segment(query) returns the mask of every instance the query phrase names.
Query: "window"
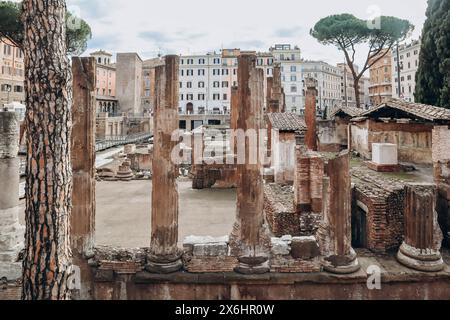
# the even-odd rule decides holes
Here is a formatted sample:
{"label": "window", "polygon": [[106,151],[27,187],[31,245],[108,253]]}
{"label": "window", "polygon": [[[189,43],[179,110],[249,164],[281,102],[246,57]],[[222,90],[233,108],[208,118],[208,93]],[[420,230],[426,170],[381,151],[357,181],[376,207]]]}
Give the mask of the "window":
{"label": "window", "polygon": [[296,82],[297,81],[297,77],[295,75],[291,75],[291,82]]}
{"label": "window", "polygon": [[297,87],[295,86],[291,86],[291,91],[292,93],[296,93],[297,91]]}
{"label": "window", "polygon": [[213,75],[220,75],[220,69],[213,69]]}
{"label": "window", "polygon": [[228,100],[228,95],[227,94],[223,94],[223,100]]}
{"label": "window", "polygon": [[187,76],[193,76],[194,74],[194,73],[193,69],[188,69],[187,72]]}
{"label": "window", "polygon": [[200,101],[204,101],[205,99],[205,94],[198,94],[198,100]]}
{"label": "window", "polygon": [[220,64],[220,58],[214,58],[213,63],[216,64]]}
{"label": "window", "polygon": [[213,84],[214,89],[215,88],[219,88],[220,86],[220,85],[219,81],[214,81]]}
{"label": "window", "polygon": [[205,86],[205,82],[201,81],[199,82],[198,83],[198,88],[204,88]]}
{"label": "window", "polygon": [[205,65],[205,59],[201,58],[200,60],[199,58],[199,64],[203,65],[204,63]]}
{"label": "window", "polygon": [[[145,97],[150,97],[150,90],[145,90]],[[109,90],[110,92],[111,95],[111,90]]]}
{"label": "window", "polygon": [[189,100],[193,100],[194,98],[193,99],[193,94],[188,94],[186,96],[188,101]]}
{"label": "window", "polygon": [[192,82],[187,82],[187,88],[192,88]]}
{"label": "window", "polygon": [[228,88],[229,86],[229,85],[228,81],[223,81],[222,84],[223,89],[224,88]]}
{"label": "window", "polygon": [[178,83],[181,85],[178,87],[183,88],[183,83],[182,82]]}
{"label": "window", "polygon": [[184,76],[184,70],[182,68],[181,72],[181,76]]}
{"label": "window", "polygon": [[222,69],[222,75],[229,75],[229,70],[227,69]]}
{"label": "window", "polygon": [[205,74],[205,69],[199,69],[198,72],[199,77],[200,76],[204,76]]}
{"label": "window", "polygon": [[9,92],[11,90],[11,86],[7,84],[3,84],[2,86],[1,84],[1,91],[4,92]]}
{"label": "window", "polygon": [[180,101],[183,101],[184,99],[184,94],[181,94],[180,97]]}
{"label": "window", "polygon": [[220,100],[220,94],[213,94],[213,100]]}
{"label": "window", "polygon": [[291,66],[290,71],[292,72],[296,72],[297,70],[296,66]]}

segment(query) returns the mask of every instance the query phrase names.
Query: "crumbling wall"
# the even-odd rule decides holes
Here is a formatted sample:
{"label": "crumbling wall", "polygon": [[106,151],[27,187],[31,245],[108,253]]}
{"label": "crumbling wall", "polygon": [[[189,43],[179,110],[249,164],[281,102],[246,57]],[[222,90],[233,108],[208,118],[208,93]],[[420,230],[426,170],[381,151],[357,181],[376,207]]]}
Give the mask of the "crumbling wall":
{"label": "crumbling wall", "polygon": [[436,184],[438,185],[437,207],[436,208],[438,212],[439,223],[444,234],[445,242],[446,246],[450,247],[450,131],[448,126],[440,126],[434,128],[433,133],[433,148],[432,146],[433,153],[434,175]]}
{"label": "crumbling wall", "polygon": [[337,117],[336,119],[332,120],[322,120],[318,122],[319,149],[320,152],[339,152],[343,150],[348,144],[348,121],[345,121]]}
{"label": "crumbling wall", "polygon": [[386,123],[371,121],[369,123],[369,151],[372,152],[372,143],[390,143],[398,145],[398,149],[399,161],[404,162],[410,162],[418,164],[432,164],[432,125],[405,123]]}
{"label": "crumbling wall", "polygon": [[367,216],[367,248],[375,252],[386,253],[392,250],[397,250],[402,243],[404,232],[404,213],[405,201],[404,184],[391,180],[384,180],[379,178],[374,174],[367,172],[354,170],[352,173],[352,181],[355,185],[354,198],[352,212],[355,213],[357,206],[361,204],[368,209]]}
{"label": "crumbling wall", "polygon": [[230,188],[236,188],[237,184],[237,170],[236,165],[222,164],[203,164],[199,165],[194,165],[193,176],[192,180],[193,182],[193,189],[206,189],[214,187],[215,188],[227,189]]}

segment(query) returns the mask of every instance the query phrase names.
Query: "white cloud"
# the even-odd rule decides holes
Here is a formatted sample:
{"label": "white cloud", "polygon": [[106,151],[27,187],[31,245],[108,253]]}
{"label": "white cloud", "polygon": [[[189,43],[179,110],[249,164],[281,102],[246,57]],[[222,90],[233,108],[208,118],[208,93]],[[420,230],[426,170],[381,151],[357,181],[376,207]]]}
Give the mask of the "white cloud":
{"label": "white cloud", "polygon": [[342,54],[333,46],[323,46],[309,35],[309,31],[319,19],[328,15],[347,12],[365,19],[369,18],[374,9],[379,9],[382,15],[390,15],[408,19],[417,27],[412,37],[416,38],[420,35],[425,18],[427,0],[394,1],[390,0],[318,0],[309,2],[294,0],[260,0],[256,1],[230,0],[225,1],[193,0],[150,1],[146,0],[68,0],[68,6],[79,6],[82,16],[93,28],[93,39],[88,46],[90,50],[103,48],[115,52],[125,52],[136,51],[144,58],[149,58],[159,53],[203,53],[229,46],[240,46],[244,49],[249,49],[265,51],[275,43],[288,43],[300,46],[306,59],[321,59],[334,64],[343,60]]}

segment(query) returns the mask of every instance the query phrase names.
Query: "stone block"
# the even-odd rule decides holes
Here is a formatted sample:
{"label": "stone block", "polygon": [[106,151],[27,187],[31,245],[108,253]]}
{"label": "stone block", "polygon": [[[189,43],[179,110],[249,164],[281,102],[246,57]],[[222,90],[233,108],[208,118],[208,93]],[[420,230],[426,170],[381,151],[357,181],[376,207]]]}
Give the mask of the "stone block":
{"label": "stone block", "polygon": [[189,253],[193,253],[195,244],[196,245],[218,244],[222,244],[224,243],[228,245],[229,241],[229,236],[218,237],[204,236],[189,236],[184,239],[183,244],[184,250]]}
{"label": "stone block", "polygon": [[291,250],[290,246],[289,245],[289,241],[284,241],[280,238],[272,238],[271,241],[271,250],[272,254],[276,256],[280,256],[289,255]]}
{"label": "stone block", "polygon": [[193,255],[196,256],[224,256],[228,255],[228,244],[225,242],[215,242],[217,243],[198,244],[194,244],[193,247]]}
{"label": "stone block", "polygon": [[372,162],[379,165],[398,165],[398,146],[395,144],[391,144],[376,143],[372,144]]}
{"label": "stone block", "polygon": [[315,237],[296,237],[292,239],[291,248],[291,254],[293,258],[298,259],[302,259],[306,260],[314,258],[320,256],[320,251],[319,246]]}

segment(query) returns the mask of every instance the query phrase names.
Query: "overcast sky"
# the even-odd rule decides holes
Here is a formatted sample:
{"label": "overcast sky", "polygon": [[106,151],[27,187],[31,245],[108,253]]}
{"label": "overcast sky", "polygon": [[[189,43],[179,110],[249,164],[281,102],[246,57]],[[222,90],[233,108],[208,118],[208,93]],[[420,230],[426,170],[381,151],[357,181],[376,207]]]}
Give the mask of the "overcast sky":
{"label": "overcast sky", "polygon": [[[310,1],[294,0],[167,0],[163,1],[145,0],[68,0],[69,9],[80,14],[91,26],[93,31],[93,38],[89,43],[89,52],[98,49],[104,49],[113,53],[120,52],[137,52],[143,59],[155,57],[159,53],[192,54],[237,47],[247,50],[267,51],[270,46],[276,43],[286,43],[300,46],[305,59],[323,60],[333,64],[343,61],[343,57],[335,47],[322,45],[309,35],[309,31],[320,18],[333,14],[342,13],[351,13],[360,18],[368,19],[374,15],[390,15],[408,19],[416,26],[412,39],[420,36],[425,18],[427,0],[409,0],[405,1],[387,0],[314,0]],[[362,53],[358,61],[363,58]]]}

